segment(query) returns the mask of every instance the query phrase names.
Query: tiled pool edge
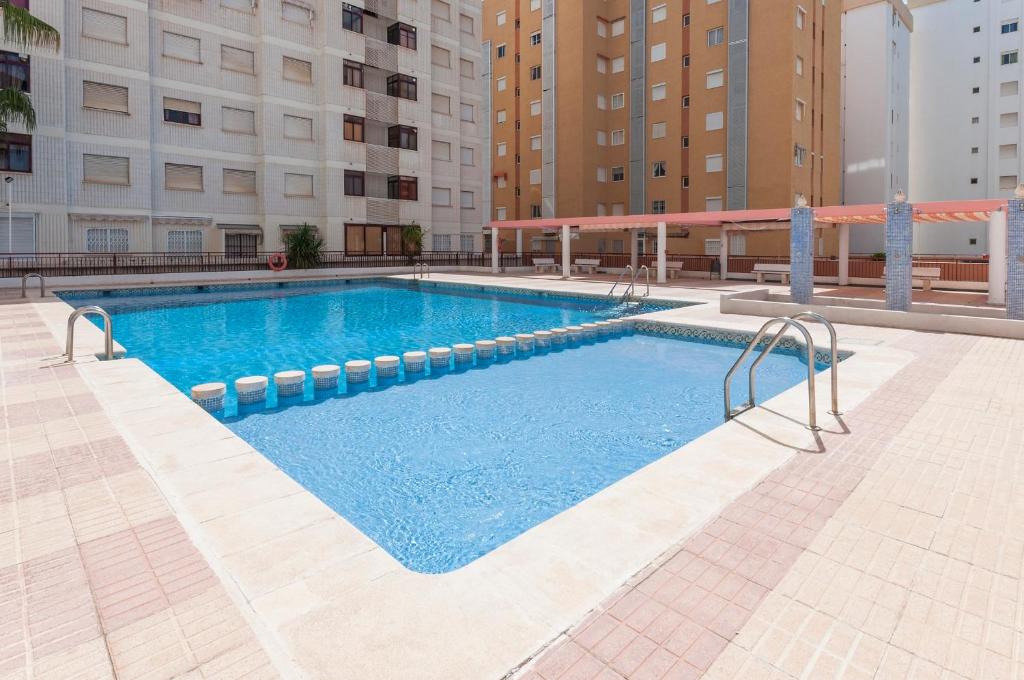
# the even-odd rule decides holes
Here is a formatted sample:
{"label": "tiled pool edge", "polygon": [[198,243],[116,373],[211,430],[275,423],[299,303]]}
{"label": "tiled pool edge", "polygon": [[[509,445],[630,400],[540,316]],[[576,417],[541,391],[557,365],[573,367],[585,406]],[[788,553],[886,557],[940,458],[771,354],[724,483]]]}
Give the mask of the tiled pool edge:
{"label": "tiled pool edge", "polygon": [[[602,597],[636,570],[621,569],[613,574],[607,573],[597,579],[602,585],[592,585],[584,589],[591,594],[585,596],[575,592],[577,603],[581,598],[584,600],[577,605],[575,610],[570,607],[559,606],[557,611],[553,612],[553,620],[549,623],[542,625],[540,630],[533,634],[535,644],[530,644],[526,649],[527,643],[520,643],[518,653],[506,651],[497,653],[492,650],[488,650],[488,658],[499,660],[491,670],[497,670],[496,675],[500,675],[544,642],[550,639],[559,630],[558,626],[563,624],[568,625],[579,618],[583,613],[595,604]],[[660,494],[663,501],[657,504],[665,511],[665,505],[662,498],[666,495],[678,496],[681,493],[678,488],[666,489],[663,484],[660,489],[653,489],[649,487],[658,487],[657,480],[651,480],[652,483],[648,484],[637,481],[643,479],[649,479],[658,476],[658,473],[649,471],[646,474],[642,471],[629,479],[612,486],[607,490],[614,493],[607,493],[603,492],[592,498],[591,501],[600,497],[599,501],[606,502],[611,497],[615,499],[613,504],[641,500],[634,493],[639,490],[650,502],[652,493],[656,498]],[[546,523],[537,528],[547,527],[549,530],[557,523],[559,532],[566,532],[566,523],[570,527],[584,523],[581,519],[589,521],[593,521],[593,517],[587,520],[587,516],[593,514],[593,509],[595,505],[601,505],[601,502],[595,501],[593,502],[587,501],[567,511],[550,523]],[[478,561],[476,569],[474,569],[474,564],[467,567],[465,572],[453,572],[456,574],[475,576],[468,581],[470,584],[483,582],[478,578],[481,571],[493,574],[495,580],[487,581],[493,584],[497,580],[502,580],[506,581],[505,588],[508,587],[507,579],[499,567],[495,572],[494,565],[495,559],[490,560],[486,557]],[[299,636],[295,639],[304,638],[310,634],[307,626],[304,630],[304,626],[293,618],[291,624],[285,626],[285,630],[280,633],[289,636]],[[769,462],[769,467],[758,478],[762,477],[776,467],[776,461],[783,461],[788,458],[788,452],[780,452],[771,455],[770,462],[765,460],[761,455],[762,466],[765,462]],[[183,400],[188,403],[187,397],[176,392],[167,397],[167,403],[171,406],[173,411],[177,411],[183,407],[181,401]],[[688,524],[680,518],[675,521],[672,524],[678,527],[676,534],[687,535],[698,528],[699,525]],[[668,455],[662,460],[671,459],[677,464],[682,456],[693,455],[695,451],[693,444],[676,452]],[[654,550],[658,553],[664,550],[665,546],[669,544],[657,538],[657,545],[651,546],[651,543],[654,539],[645,531],[646,542],[648,545],[648,552]],[[705,437],[717,434],[719,438],[725,436],[724,430],[730,430],[726,439],[734,439],[737,433],[741,433],[735,428],[718,428],[714,431]],[[288,592],[281,594],[281,597],[292,601],[288,606],[296,607],[295,596],[304,592],[300,588],[297,592],[289,586]],[[551,569],[534,563],[532,567],[532,572],[534,576],[546,576],[552,573]],[[539,545],[535,539],[529,543],[535,547],[540,547],[550,552],[553,548],[552,545],[560,542],[559,540],[551,541],[542,541]],[[584,561],[588,560],[592,563],[595,558],[594,551],[595,547],[588,540],[585,552]],[[601,562],[615,562],[614,555],[607,555],[608,548],[596,551],[599,555],[609,558],[593,564],[596,566],[606,566]],[[622,526],[623,522],[620,521],[622,512],[617,512],[609,518],[614,526]],[[524,551],[530,551],[522,546],[524,542],[516,540],[515,550],[510,552],[514,556]],[[171,481],[166,479],[164,473],[158,472],[157,477],[162,487]],[[735,487],[729,494],[735,496],[742,492],[746,487]],[[195,529],[195,523],[190,522],[189,527],[190,531],[203,532],[203,528]],[[526,558],[530,555],[522,555],[523,560],[514,560],[511,565],[517,565],[522,561],[530,562]],[[646,562],[642,556],[635,559],[631,562],[641,562],[638,568],[642,567]],[[101,365],[97,365],[94,369],[102,373],[108,368]],[[181,514],[185,515],[189,514],[189,510],[182,510],[176,505],[176,510]],[[306,614],[314,611],[323,613],[323,609],[317,608],[306,610]],[[765,426],[771,431],[773,424],[770,422],[760,423]],[[763,444],[763,441],[755,437],[753,440],[754,445]],[[712,504],[712,508],[720,504],[720,500],[707,501]],[[195,452],[186,451],[182,451],[182,457],[187,457]],[[501,552],[506,558],[510,551],[503,551],[500,548],[496,553]],[[385,575],[385,579],[391,581],[399,577]],[[141,364],[138,364],[146,370],[144,371],[156,376],[149,369]],[[790,432],[781,434],[784,439],[794,433]],[[804,396],[798,393],[796,396],[797,403]],[[503,668],[500,660],[503,656],[506,662]],[[539,588],[540,584],[534,581],[533,588]],[[325,599],[322,606],[329,607],[328,601]],[[686,478],[679,478],[677,472],[676,481],[685,480]],[[636,517],[636,521],[641,522],[643,521],[642,517]],[[720,451],[722,447],[714,448],[714,452]],[[527,532],[536,538],[536,532]],[[254,606],[252,600],[248,600],[250,606]],[[570,547],[563,544],[559,549]],[[676,506],[680,509],[675,512],[682,511],[682,506]],[[521,593],[525,596],[530,594],[524,591]],[[758,424],[758,419],[754,417],[755,424]],[[706,458],[707,454],[698,454],[698,457],[702,455]],[[692,512],[695,508],[691,508],[686,512]],[[570,531],[570,535],[575,535],[575,531]],[[578,568],[578,564],[573,564],[573,568]],[[410,651],[414,659],[415,655],[414,651]],[[98,391],[104,391],[104,388],[100,387]],[[785,399],[785,395],[780,395],[780,398]],[[626,522],[628,524],[629,517],[627,515]],[[577,590],[581,585],[576,584]],[[746,486],[753,486],[752,482]],[[623,509],[620,505],[617,510]],[[306,615],[299,614],[300,618]],[[139,426],[144,427],[144,422]],[[578,611],[581,606],[583,611]],[[281,625],[277,629],[281,631]],[[516,590],[522,591],[521,587]],[[528,596],[523,599],[530,599]],[[804,437],[803,432],[800,437]],[[737,457],[742,459],[742,455]],[[91,366],[90,371],[94,370]],[[705,445],[704,449],[709,448]],[[656,557],[656,554],[650,558]],[[479,564],[486,562],[488,564]],[[113,396],[108,394],[107,397]],[[189,402],[188,406],[192,407]],[[800,412],[798,408],[796,412]],[[578,529],[582,529],[581,525]],[[207,544],[203,541],[203,545]],[[858,357],[862,359],[865,357]],[[784,457],[779,458],[780,455]],[[560,535],[556,533],[555,536]]]}

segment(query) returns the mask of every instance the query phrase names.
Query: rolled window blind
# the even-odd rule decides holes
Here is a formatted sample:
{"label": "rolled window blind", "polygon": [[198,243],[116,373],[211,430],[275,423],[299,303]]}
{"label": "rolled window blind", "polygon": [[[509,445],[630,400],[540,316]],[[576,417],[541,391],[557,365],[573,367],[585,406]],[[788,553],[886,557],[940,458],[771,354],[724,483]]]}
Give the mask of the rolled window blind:
{"label": "rolled window blind", "polygon": [[220,0],[220,6],[228,9],[250,13],[254,13],[255,3],[251,0]]}
{"label": "rolled window blind", "polygon": [[223,192],[228,193],[251,194],[257,193],[256,175],[255,171],[242,170],[225,168],[223,171]]}
{"label": "rolled window blind", "polygon": [[119,86],[88,81],[83,81],[83,107],[117,112],[128,113],[128,88]]}
{"label": "rolled window blind", "polygon": [[254,74],[255,70],[255,57],[252,51],[246,50],[225,45],[221,45],[221,68],[234,71],[250,74]]}
{"label": "rolled window blind", "polygon": [[201,105],[200,103],[168,97],[164,97],[164,108],[167,109],[193,114],[201,114]]}
{"label": "rolled window blind", "polygon": [[313,176],[300,174],[285,173],[285,195],[290,196],[313,196]]}
{"label": "rolled window blind", "polygon": [[175,58],[188,61],[200,62],[200,39],[165,31],[163,34],[164,39],[163,50],[163,55],[169,57]]}
{"label": "rolled window blind", "polygon": [[83,154],[83,181],[90,183],[121,185],[129,185],[130,181],[129,166],[129,158],[89,154]]}
{"label": "rolled window blind", "polygon": [[282,2],[282,18],[287,21],[307,24],[312,22],[313,14],[310,9],[294,3],[286,2]]}
{"label": "rolled window blind", "polygon": [[195,191],[203,191],[203,171],[201,166],[165,163],[165,189],[172,190]]}
{"label": "rolled window blind", "polygon": [[243,133],[248,134],[255,134],[255,116],[254,111],[247,110],[228,107],[222,107],[222,129],[226,131]]}
{"label": "rolled window blind", "polygon": [[438,113],[449,115],[451,112],[450,105],[451,101],[450,97],[432,92],[432,111]]}
{"label": "rolled window blind", "polygon": [[82,8],[82,35],[88,37],[116,43],[127,44],[127,17],[100,11],[89,8]]}
{"label": "rolled window blind", "polygon": [[288,115],[284,115],[284,136],[288,138],[301,139],[312,139],[312,119]]}
{"label": "rolled window blind", "polygon": [[431,49],[431,56],[432,64],[448,68],[451,66],[451,54],[449,50],[432,44]]}
{"label": "rolled window blind", "polygon": [[306,83],[312,82],[312,63],[285,56],[283,58],[283,78],[289,80]]}

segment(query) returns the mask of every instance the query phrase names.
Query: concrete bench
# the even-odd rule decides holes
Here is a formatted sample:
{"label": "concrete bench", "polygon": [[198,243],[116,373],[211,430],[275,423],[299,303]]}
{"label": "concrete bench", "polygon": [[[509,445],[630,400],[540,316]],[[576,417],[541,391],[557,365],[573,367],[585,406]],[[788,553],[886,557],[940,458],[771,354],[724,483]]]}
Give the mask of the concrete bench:
{"label": "concrete bench", "polygon": [[576,259],[571,268],[574,271],[584,272],[590,274],[596,274],[598,266],[600,265],[600,259]]}
{"label": "concrete bench", "polygon": [[[932,290],[932,282],[940,280],[941,270],[939,267],[912,267],[911,272],[912,276],[912,280],[921,280],[923,292]],[[883,268],[883,277],[887,269]]]}
{"label": "concrete bench", "polygon": [[536,274],[547,271],[556,272],[560,266],[555,263],[554,258],[538,258],[534,257],[533,262]]}
{"label": "concrete bench", "polygon": [[773,264],[759,263],[754,265],[753,270],[758,284],[764,284],[766,275],[776,275],[780,277],[780,282],[784,284],[788,283],[790,278],[791,268],[789,264]]}
{"label": "concrete bench", "polygon": [[666,261],[666,270],[667,276],[671,279],[673,279],[680,275],[683,270],[683,263],[679,261]]}

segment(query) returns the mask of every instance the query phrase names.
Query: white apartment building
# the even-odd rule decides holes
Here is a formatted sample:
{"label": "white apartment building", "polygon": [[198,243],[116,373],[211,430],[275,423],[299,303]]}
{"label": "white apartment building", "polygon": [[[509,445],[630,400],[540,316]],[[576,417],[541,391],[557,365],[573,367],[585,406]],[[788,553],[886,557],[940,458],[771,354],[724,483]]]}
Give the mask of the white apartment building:
{"label": "white apartment building", "polygon": [[[903,0],[845,0],[842,18],[842,203],[849,205],[887,202],[899,190],[910,191],[910,76],[911,34],[914,30],[914,19]],[[859,225],[850,231],[850,252],[855,253],[876,253],[884,250],[884,225]]]}
{"label": "white apartment building", "polygon": [[[146,4],[129,0],[31,1],[31,11],[62,32],[60,53],[35,50],[26,55],[2,52],[0,78],[30,90],[39,121],[30,135],[12,125],[0,144],[0,175],[13,177],[13,252],[221,252],[237,255],[279,249],[286,231],[306,222],[317,227],[328,249],[370,254],[399,252],[400,226],[418,222],[425,231],[424,249],[481,251],[483,222],[490,210],[484,203],[487,121],[482,73],[480,0],[155,0]],[[0,218],[0,249],[8,252],[8,221]]]}
{"label": "white apartment building", "polygon": [[[911,54],[912,83],[911,96],[911,201],[1010,197],[1022,176],[1021,147],[1021,54],[1024,49],[1021,19],[1024,14],[1024,0],[912,0],[911,4],[915,25]],[[934,254],[982,254],[987,252],[986,224],[947,224],[915,229],[915,252]]]}

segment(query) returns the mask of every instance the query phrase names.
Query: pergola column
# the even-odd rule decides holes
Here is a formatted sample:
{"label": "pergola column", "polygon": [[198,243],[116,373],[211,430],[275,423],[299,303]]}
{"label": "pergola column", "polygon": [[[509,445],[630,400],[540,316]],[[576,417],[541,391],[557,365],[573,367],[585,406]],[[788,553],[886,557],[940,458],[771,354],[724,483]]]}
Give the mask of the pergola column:
{"label": "pergola column", "polygon": [[790,277],[791,301],[800,304],[811,304],[813,297],[814,239],[814,223],[813,210],[807,206],[807,202],[801,194],[797,202],[797,206],[791,209],[791,230]]}
{"label": "pergola column", "polygon": [[499,251],[500,239],[500,230],[492,227],[491,230],[491,272],[496,275],[500,270],[500,255]]}
{"label": "pergola column", "polygon": [[720,229],[720,234],[719,238],[720,244],[719,260],[720,268],[720,280],[724,281],[728,276],[729,239],[728,231],[723,225]]}
{"label": "pergola column", "polygon": [[840,224],[838,227],[838,285],[845,286],[849,284],[849,258],[850,236],[850,224]]}
{"label": "pergola column", "polygon": [[988,304],[1003,305],[1006,301],[1007,271],[1007,246],[1008,242],[1007,213],[1001,210],[991,211],[988,223]]}
{"label": "pergola column", "polygon": [[893,202],[887,205],[885,240],[886,264],[885,263],[886,309],[897,311],[910,311],[912,300],[912,268],[913,206],[906,199],[902,192],[898,192]]}
{"label": "pergola column", "polygon": [[1024,191],[1019,187],[1014,198],[1008,201],[1007,228],[1007,272],[1006,301],[1007,319],[1024,320]]}
{"label": "pergola column", "polygon": [[569,277],[571,262],[571,227],[567,224],[562,224],[562,279],[568,279]]}
{"label": "pergola column", "polygon": [[517,256],[522,256],[523,252],[523,230],[518,227],[515,231],[515,247]]}
{"label": "pergola column", "polygon": [[634,272],[638,270],[639,255],[638,251],[639,247],[639,230],[634,229],[628,231],[630,247],[630,264],[632,267]]}
{"label": "pergola column", "polygon": [[657,283],[662,284],[666,283],[667,279],[667,222],[657,222]]}

